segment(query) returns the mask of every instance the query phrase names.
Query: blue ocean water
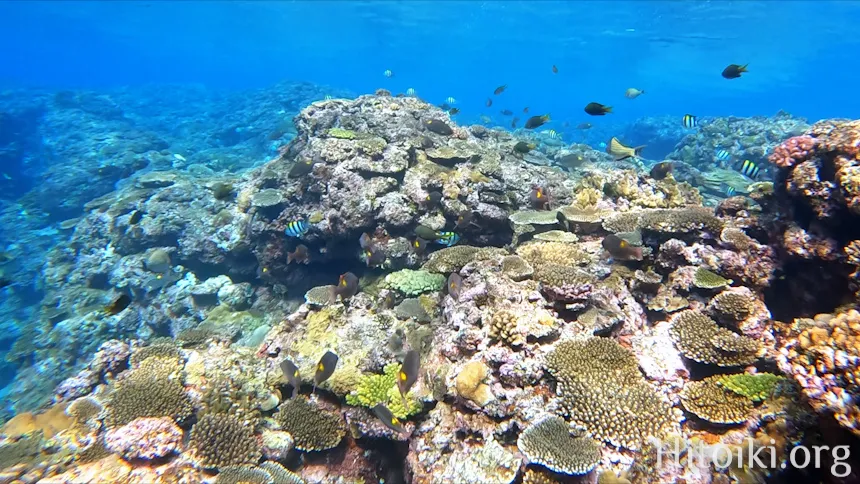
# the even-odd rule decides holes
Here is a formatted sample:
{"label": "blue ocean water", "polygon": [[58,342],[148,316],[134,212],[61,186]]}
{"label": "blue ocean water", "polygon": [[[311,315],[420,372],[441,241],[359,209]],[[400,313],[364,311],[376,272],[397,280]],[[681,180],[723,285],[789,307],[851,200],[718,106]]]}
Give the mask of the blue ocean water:
{"label": "blue ocean water", "polygon": [[[657,143],[635,129],[640,119],[665,117],[678,125],[688,112],[700,118],[770,116],[782,111],[810,120],[860,117],[860,99],[857,94],[860,2],[854,1],[324,1],[150,1],[0,1],[0,206],[4,211],[0,233],[0,251],[15,253],[14,292],[0,287],[0,319],[11,327],[0,339],[0,353],[9,352],[26,321],[36,320],[43,295],[62,280],[43,281],[43,264],[50,250],[62,250],[65,239],[57,224],[84,215],[84,203],[123,185],[124,175],[102,181],[90,172],[103,170],[113,142],[136,143],[168,149],[139,131],[165,132],[171,153],[185,153],[189,161],[217,172],[238,171],[257,166],[277,154],[280,117],[324,96],[353,96],[385,89],[398,94],[413,88],[419,97],[435,105],[454,97],[458,124],[510,125],[511,117],[499,113],[510,109],[522,122],[531,115],[552,114],[547,127],[561,132],[566,142],[582,141],[594,145],[624,132],[631,144],[651,144],[650,159],[657,160],[671,151],[676,140]],[[45,110],[73,97],[75,105],[88,105],[99,116],[44,125]],[[589,117],[582,108],[591,101],[613,106],[611,116]],[[739,79],[725,80],[719,73],[732,64],[749,64],[749,71]],[[13,379],[21,364],[0,362],[0,387]],[[82,193],[59,192],[60,179],[74,177]],[[633,101],[623,96],[631,86],[646,92]],[[300,103],[278,98],[280,84],[286,88]],[[58,171],[75,160],[76,173]],[[587,132],[575,128],[585,121],[595,126]],[[505,94],[496,97],[492,90],[505,84]],[[77,141],[80,147],[58,146]]]}

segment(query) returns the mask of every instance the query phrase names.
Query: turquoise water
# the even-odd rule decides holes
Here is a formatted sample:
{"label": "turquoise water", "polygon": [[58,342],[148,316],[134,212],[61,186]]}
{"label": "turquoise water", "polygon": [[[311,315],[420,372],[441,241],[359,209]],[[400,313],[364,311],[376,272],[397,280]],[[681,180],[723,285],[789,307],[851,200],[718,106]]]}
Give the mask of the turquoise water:
{"label": "turquoise water", "polygon": [[[845,1],[757,1],[463,2],[376,1],[364,2],[174,2],[148,1],[144,2],[5,2],[0,5],[0,80],[16,86],[95,87],[171,82],[204,84],[210,87],[242,88],[266,86],[283,79],[304,80],[368,93],[382,86],[398,93],[412,86],[423,98],[438,103],[450,95],[457,99],[465,117],[482,114],[486,97],[500,84],[510,85],[502,107],[554,113],[556,119],[584,120],[581,107],[592,100],[617,106],[616,121],[648,115],[696,113],[701,116],[769,115],[781,109],[814,119],[860,113],[860,100],[852,93],[856,85],[855,54],[860,44],[854,32],[860,13],[860,3]],[[750,64],[750,74],[729,82],[718,75],[729,63]],[[646,90],[647,94],[632,104],[620,96],[629,86]],[[390,69],[396,76],[386,80],[381,72]],[[551,66],[558,65],[559,75],[552,75]]]}

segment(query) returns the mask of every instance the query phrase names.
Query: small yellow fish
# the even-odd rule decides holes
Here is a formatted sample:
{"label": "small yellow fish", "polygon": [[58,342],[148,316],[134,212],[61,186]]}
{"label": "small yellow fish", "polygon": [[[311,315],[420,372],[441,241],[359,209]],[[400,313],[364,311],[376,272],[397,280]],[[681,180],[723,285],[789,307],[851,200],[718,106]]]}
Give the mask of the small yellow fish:
{"label": "small yellow fish", "polygon": [[607,152],[615,157],[617,161],[632,157],[638,157],[645,145],[634,147],[628,147],[624,145],[614,136],[607,147]]}

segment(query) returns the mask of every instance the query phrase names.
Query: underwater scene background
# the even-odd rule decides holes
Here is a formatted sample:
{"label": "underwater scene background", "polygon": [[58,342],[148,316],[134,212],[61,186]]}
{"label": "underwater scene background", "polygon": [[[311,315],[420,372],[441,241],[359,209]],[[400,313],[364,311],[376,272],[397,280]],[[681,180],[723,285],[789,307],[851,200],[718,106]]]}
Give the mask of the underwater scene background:
{"label": "underwater scene background", "polygon": [[[859,1],[641,1],[596,2],[253,1],[0,2],[0,423],[0,482],[438,483],[857,482],[860,428],[860,102],[856,94]],[[748,450],[765,458],[720,466],[719,454]],[[826,446],[813,463],[798,462],[796,449]]]}

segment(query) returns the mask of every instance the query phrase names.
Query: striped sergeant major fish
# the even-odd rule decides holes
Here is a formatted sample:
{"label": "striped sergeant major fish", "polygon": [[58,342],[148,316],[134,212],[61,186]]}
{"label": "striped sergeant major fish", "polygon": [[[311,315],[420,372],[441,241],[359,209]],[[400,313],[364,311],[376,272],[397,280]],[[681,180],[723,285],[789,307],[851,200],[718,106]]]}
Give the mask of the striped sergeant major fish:
{"label": "striped sergeant major fish", "polygon": [[689,114],[685,114],[682,121],[685,128],[690,129],[694,128],[698,125],[696,116]]}
{"label": "striped sergeant major fish", "polygon": [[720,149],[716,151],[715,155],[717,160],[723,161],[728,160],[731,158],[731,154],[726,150],[724,149]]}
{"label": "striped sergeant major fish", "polygon": [[300,237],[307,233],[309,229],[309,225],[307,221],[303,220],[295,220],[288,223],[285,232],[287,236],[292,237]]}
{"label": "striped sergeant major fish", "polygon": [[735,188],[725,183],[721,183],[721,191],[728,197],[732,197],[736,195],[737,193]]}
{"label": "striped sergeant major fish", "polygon": [[754,162],[747,159],[742,162],[738,168],[740,173],[752,179],[756,179],[757,175],[759,174],[760,170],[759,166]]}
{"label": "striped sergeant major fish", "polygon": [[460,236],[454,232],[439,232],[436,241],[436,243],[450,247],[456,244],[460,240]]}

